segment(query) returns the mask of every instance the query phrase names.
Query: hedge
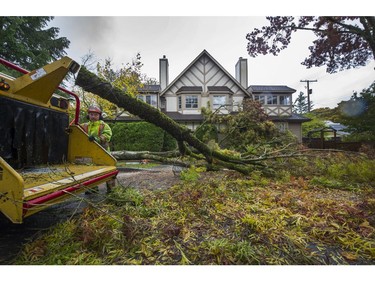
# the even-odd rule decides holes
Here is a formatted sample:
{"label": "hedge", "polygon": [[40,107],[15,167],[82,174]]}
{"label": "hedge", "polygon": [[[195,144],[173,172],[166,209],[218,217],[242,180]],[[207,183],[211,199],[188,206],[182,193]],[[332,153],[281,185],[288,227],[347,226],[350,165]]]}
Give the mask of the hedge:
{"label": "hedge", "polygon": [[152,124],[145,122],[135,122],[133,123],[116,123],[111,126],[113,134],[111,142],[112,150],[117,151],[121,150],[136,151],[144,151],[142,150],[157,152],[163,151],[172,150],[176,148],[176,140],[160,128]]}

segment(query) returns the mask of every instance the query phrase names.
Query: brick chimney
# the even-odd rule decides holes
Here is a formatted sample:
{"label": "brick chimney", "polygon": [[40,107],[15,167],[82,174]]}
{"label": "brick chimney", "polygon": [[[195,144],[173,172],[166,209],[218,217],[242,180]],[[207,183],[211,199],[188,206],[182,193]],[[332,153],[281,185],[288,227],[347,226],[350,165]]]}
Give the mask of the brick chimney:
{"label": "brick chimney", "polygon": [[240,57],[235,67],[235,77],[238,82],[246,89],[247,89],[248,85],[248,72],[247,59]]}
{"label": "brick chimney", "polygon": [[160,86],[162,91],[166,88],[169,83],[169,65],[168,60],[164,54],[162,59],[161,57],[159,60],[159,78]]}

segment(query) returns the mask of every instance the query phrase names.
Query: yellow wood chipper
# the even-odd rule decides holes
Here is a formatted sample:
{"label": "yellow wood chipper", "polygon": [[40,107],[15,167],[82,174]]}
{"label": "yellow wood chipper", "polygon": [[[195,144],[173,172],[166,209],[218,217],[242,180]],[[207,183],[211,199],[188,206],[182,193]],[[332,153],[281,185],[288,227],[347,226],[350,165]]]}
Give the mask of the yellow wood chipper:
{"label": "yellow wood chipper", "polygon": [[[14,223],[22,223],[25,218],[46,208],[105,182],[113,182],[118,172],[116,168],[116,160],[103,148],[98,143],[89,141],[88,136],[79,125],[79,99],[77,95],[60,87],[60,84],[69,72],[76,73],[79,69],[79,65],[67,56],[39,69],[29,72],[7,61],[0,58],[0,63],[24,74],[16,79],[0,72],[0,211]],[[75,100],[75,118],[69,121],[70,99],[55,93],[59,89],[72,96]]]}

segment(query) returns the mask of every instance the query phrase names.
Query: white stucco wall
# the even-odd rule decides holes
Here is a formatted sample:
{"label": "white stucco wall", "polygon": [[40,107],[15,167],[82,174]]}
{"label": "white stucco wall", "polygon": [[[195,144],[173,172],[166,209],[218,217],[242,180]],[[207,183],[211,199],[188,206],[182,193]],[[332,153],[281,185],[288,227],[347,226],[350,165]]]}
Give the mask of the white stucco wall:
{"label": "white stucco wall", "polygon": [[289,123],[288,125],[288,129],[295,135],[296,135],[297,138],[299,142],[302,142],[302,127],[300,123]]}
{"label": "white stucco wall", "polygon": [[174,97],[166,97],[166,111],[169,112],[176,112],[177,110],[177,99],[174,95]]}

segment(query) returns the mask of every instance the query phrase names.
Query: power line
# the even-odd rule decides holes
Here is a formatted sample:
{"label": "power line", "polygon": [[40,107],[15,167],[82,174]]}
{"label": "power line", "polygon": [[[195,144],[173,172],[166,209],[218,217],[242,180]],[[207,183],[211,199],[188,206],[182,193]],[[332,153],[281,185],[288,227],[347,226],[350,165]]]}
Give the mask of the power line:
{"label": "power line", "polygon": [[309,84],[311,82],[317,82],[317,80],[300,80],[300,82],[306,82],[307,84],[307,90],[308,106],[308,112],[310,112],[311,108],[310,100],[310,96],[312,93],[312,88],[310,91]]}

